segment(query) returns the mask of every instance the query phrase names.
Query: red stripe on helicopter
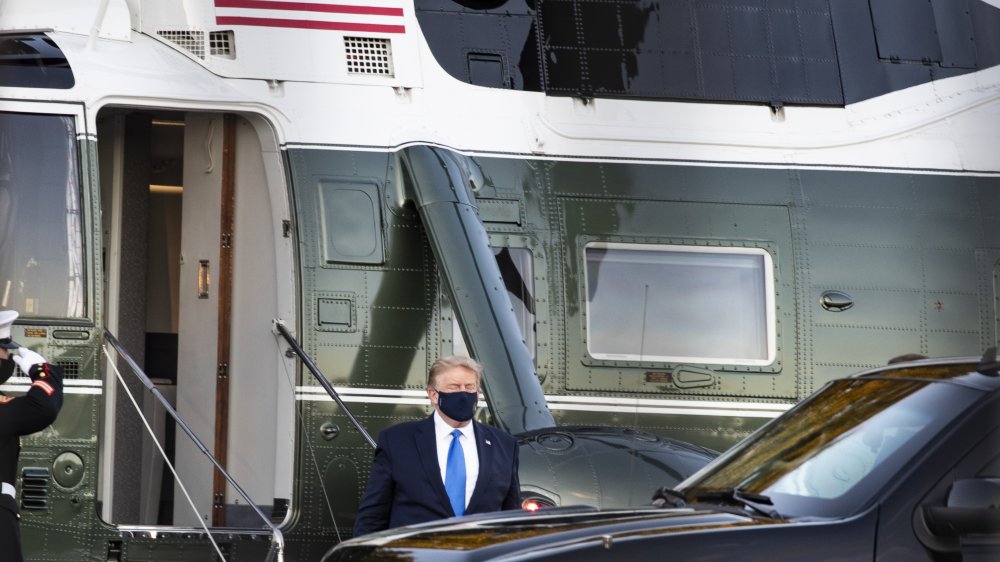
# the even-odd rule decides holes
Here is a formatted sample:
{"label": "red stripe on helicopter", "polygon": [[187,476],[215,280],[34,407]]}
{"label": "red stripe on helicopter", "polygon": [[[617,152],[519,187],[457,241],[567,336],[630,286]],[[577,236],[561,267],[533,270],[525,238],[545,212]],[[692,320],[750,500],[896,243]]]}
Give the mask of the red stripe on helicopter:
{"label": "red stripe on helicopter", "polygon": [[306,20],[300,20],[265,18],[237,17],[216,17],[216,25],[235,25],[313,29],[347,31],[360,31],[390,33],[405,33],[405,27],[401,25],[388,25]]}
{"label": "red stripe on helicopter", "polygon": [[[280,0],[215,0],[217,25],[234,25],[326,30],[390,33],[405,33],[405,27],[402,23],[403,11],[402,7],[284,1]],[[269,17],[277,14],[265,14],[270,11],[298,12],[301,18],[291,18]],[[330,18],[330,15],[348,16]]]}
{"label": "red stripe on helicopter", "polygon": [[239,8],[300,11],[328,13],[342,13],[391,16],[403,16],[403,8],[393,7],[385,7],[337,4],[326,4],[303,2],[290,2],[271,0],[216,0],[214,5],[218,8]]}

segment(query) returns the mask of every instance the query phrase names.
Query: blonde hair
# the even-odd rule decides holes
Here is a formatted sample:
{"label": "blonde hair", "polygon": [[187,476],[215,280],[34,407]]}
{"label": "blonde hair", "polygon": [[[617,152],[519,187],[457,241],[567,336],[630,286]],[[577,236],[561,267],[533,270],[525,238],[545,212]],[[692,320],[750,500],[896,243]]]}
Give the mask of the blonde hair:
{"label": "blonde hair", "polygon": [[427,382],[427,388],[433,388],[436,377],[442,372],[448,369],[456,367],[463,367],[475,373],[477,380],[477,386],[481,381],[483,369],[481,364],[475,360],[469,357],[452,355],[445,357],[439,359],[433,363],[429,371]]}

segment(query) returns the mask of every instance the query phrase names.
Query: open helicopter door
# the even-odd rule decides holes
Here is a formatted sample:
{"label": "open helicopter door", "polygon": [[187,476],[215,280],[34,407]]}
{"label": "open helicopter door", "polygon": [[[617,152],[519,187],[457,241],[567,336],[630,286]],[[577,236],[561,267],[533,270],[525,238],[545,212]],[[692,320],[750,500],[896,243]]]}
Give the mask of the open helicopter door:
{"label": "open helicopter door", "polygon": [[[274,317],[294,318],[294,292],[291,239],[284,237],[288,205],[274,133],[262,119],[226,114],[105,109],[99,117],[102,185],[108,269],[108,326],[166,396],[172,396],[178,414],[245,489],[259,509],[280,523],[291,499],[294,446],[294,363],[281,355],[270,326]],[[129,404],[117,398],[104,423],[103,518],[120,525],[197,526],[200,521],[215,527],[259,527],[254,512],[214,468],[207,457],[166,419],[164,411],[147,396],[143,407],[181,480],[176,483]],[[144,392],[131,380],[128,385],[138,397]]]}
{"label": "open helicopter door", "polygon": [[[233,262],[235,189],[234,167],[235,125],[233,116],[190,114],[185,117],[183,183],[185,187],[182,209],[178,306],[177,379],[177,409],[182,418],[187,419],[207,443],[214,443],[213,450],[218,459],[228,458],[230,393],[229,374],[232,327]],[[213,470],[195,447],[177,442],[177,466],[190,477],[192,496],[201,518],[216,526],[225,526],[224,498],[216,477],[206,478]],[[174,524],[196,524],[189,509],[174,502]],[[175,488],[175,497],[181,492]]]}

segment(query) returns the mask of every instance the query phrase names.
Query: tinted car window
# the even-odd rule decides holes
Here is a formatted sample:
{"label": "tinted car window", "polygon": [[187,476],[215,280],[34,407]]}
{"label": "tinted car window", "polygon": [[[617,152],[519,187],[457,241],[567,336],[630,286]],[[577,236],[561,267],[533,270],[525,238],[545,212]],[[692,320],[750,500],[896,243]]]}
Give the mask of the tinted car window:
{"label": "tinted car window", "polygon": [[833,382],[823,391],[765,428],[677,487],[690,494],[733,488],[770,497],[781,515],[847,516],[859,511],[907,463],[916,457],[953,418],[975,401],[981,392],[955,385],[908,380],[848,379]]}

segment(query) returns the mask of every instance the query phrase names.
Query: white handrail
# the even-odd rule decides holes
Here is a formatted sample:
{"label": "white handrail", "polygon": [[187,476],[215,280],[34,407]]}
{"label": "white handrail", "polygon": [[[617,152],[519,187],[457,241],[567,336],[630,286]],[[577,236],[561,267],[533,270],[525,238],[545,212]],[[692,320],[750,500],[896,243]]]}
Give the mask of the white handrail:
{"label": "white handrail", "polygon": [[[139,380],[164,407],[177,424],[188,436],[203,454],[205,454],[226,480],[246,502],[261,519],[272,534],[272,544],[266,560],[270,562],[277,554],[277,562],[283,562],[284,542],[282,533],[263,513],[256,504],[236,481],[232,477],[185,422],[181,418],[174,408],[123,347],[110,331],[104,329],[105,339],[126,362]],[[138,406],[125,384],[105,346],[104,351],[120,380],[137,408]],[[203,524],[209,539],[215,547],[220,557],[225,560],[211,536],[210,532]],[[149,431],[153,431],[148,425],[140,411],[140,416]]]}

